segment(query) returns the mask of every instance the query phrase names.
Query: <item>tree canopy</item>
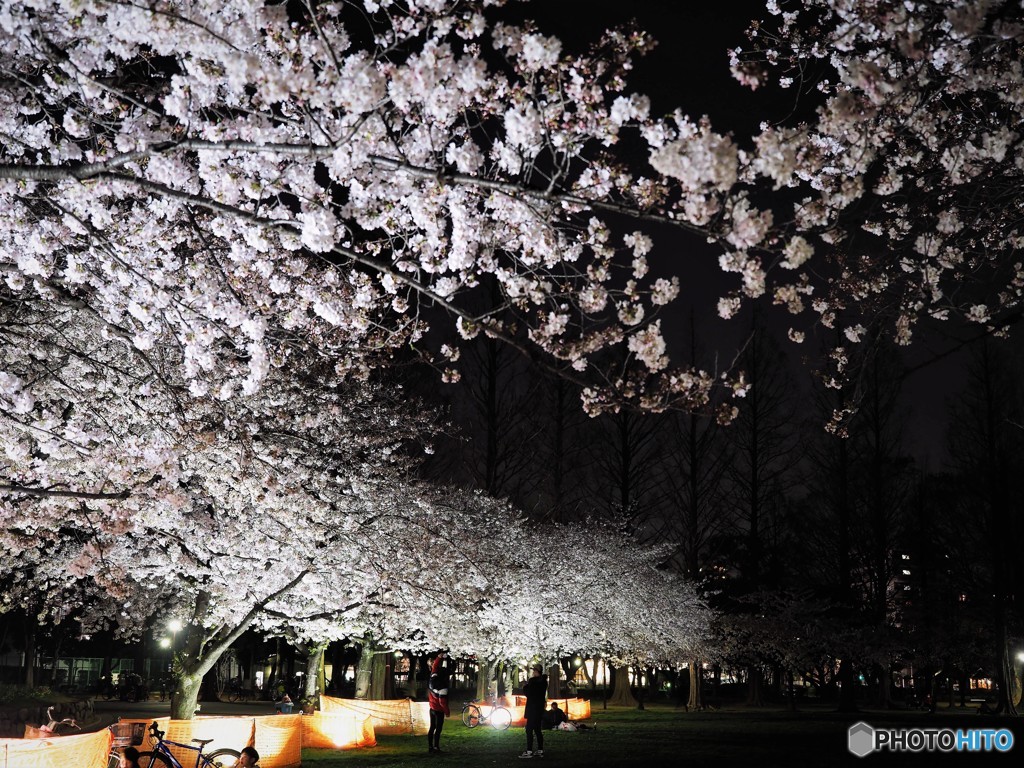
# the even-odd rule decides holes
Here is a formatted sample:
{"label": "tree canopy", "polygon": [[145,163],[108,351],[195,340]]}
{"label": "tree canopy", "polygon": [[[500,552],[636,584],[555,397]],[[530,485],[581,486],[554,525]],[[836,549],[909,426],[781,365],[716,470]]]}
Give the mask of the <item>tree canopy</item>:
{"label": "tree canopy", "polygon": [[[461,340],[488,335],[579,386],[586,409],[703,410],[722,402],[718,417],[730,422],[749,386],[741,370],[710,371],[671,360],[665,330],[681,284],[707,275],[684,260],[658,260],[664,232],[711,244],[734,286],[716,305],[725,318],[749,302],[773,303],[792,315],[791,341],[830,328],[823,379],[843,394],[830,420],[839,432],[859,403],[859,363],[881,338],[908,345],[919,329],[945,323],[964,339],[1005,332],[1020,318],[1024,154],[1021,4],[1005,1],[772,0],[731,60],[735,76],[746,85],[793,94],[793,116],[741,137],[683,109],[659,116],[628,78],[634,62],[656,43],[633,26],[610,30],[585,53],[572,53],[537,24],[508,22],[505,0],[422,0],[268,4],[261,0],[36,0],[5,6],[0,26],[0,508],[4,554],[47,572],[58,561],[135,607],[170,588],[188,596],[209,644],[254,621],[304,620],[319,633],[374,626],[395,637],[395,617],[441,605],[469,610],[476,639],[510,651],[513,625],[534,627],[533,648],[564,648],[589,594],[645,595],[676,628],[630,625],[626,603],[608,606],[608,651],[637,659],[670,635],[691,651],[703,609],[689,591],[652,567],[650,552],[605,549],[581,530],[563,534],[605,568],[608,584],[588,565],[570,587],[542,573],[553,552],[497,501],[411,483],[408,446],[430,441],[430,419],[381,386],[377,373],[410,348],[457,380]],[[457,543],[458,583],[444,584],[428,568],[435,538],[447,530]],[[423,643],[460,638],[454,612],[424,623]],[[543,604],[521,598],[522,579],[540,579]],[[558,617],[544,607],[561,598],[573,608]]]}

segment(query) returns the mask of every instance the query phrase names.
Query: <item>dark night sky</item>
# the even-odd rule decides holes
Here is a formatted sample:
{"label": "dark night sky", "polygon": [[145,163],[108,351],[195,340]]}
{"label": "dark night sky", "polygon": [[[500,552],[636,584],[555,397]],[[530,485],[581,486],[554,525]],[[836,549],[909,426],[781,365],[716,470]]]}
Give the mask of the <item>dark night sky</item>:
{"label": "dark night sky", "polygon": [[[632,88],[651,96],[654,114],[663,114],[680,107],[692,117],[708,115],[717,131],[733,131],[738,141],[757,132],[761,120],[783,120],[795,107],[778,92],[752,92],[736,83],[729,73],[728,50],[744,44],[750,19],[767,17],[763,0],[721,0],[715,3],[692,3],[679,0],[535,0],[525,3],[514,3],[501,14],[513,20],[535,18],[542,32],[558,36],[570,50],[582,50],[606,29],[634,19],[659,41],[655,51],[639,61],[631,79]],[[718,350],[718,368],[728,367],[736,346],[749,331],[749,319],[739,318],[728,322],[717,319],[717,298],[736,283],[717,269],[717,252],[703,242],[667,229],[663,232],[652,231],[657,243],[652,266],[661,261],[665,272],[684,276],[681,296],[674,310],[676,317],[663,321],[668,333],[675,331],[676,343],[669,339],[674,359],[682,360],[683,338],[689,336],[689,315],[693,314],[706,351]],[[940,470],[945,459],[946,401],[965,383],[965,351],[923,366],[904,380],[903,394],[908,430],[907,452],[930,470]],[[907,365],[920,366],[950,348],[951,342],[938,336],[921,339],[907,353]],[[809,335],[804,346],[796,346],[783,339],[783,346],[794,361],[817,352],[817,342]],[[778,309],[770,321],[783,335],[791,320]]]}

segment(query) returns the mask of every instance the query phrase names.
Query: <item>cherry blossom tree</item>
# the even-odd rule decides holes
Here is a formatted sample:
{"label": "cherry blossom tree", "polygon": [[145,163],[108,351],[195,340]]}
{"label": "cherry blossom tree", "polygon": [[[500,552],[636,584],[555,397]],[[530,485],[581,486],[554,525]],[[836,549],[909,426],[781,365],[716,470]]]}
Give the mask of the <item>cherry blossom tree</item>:
{"label": "cherry blossom tree", "polygon": [[[627,403],[649,410],[707,408],[715,386],[745,395],[743,375],[673,366],[661,323],[686,274],[651,269],[654,223],[712,242],[737,288],[718,303],[723,317],[763,295],[794,315],[794,342],[816,323],[843,334],[829,352],[825,381],[851,394],[832,415],[838,430],[857,407],[860,348],[885,334],[904,345],[930,324],[960,320],[977,336],[1006,332],[1019,318],[1024,275],[1019,190],[1024,163],[1020,4],[1003,1],[767,0],[771,24],[758,24],[731,62],[741,82],[800,94],[798,117],[739,138],[681,110],[662,118],[627,81],[633,59],[654,45],[650,36],[632,28],[609,31],[587,54],[571,54],[536,25],[502,21],[503,0],[408,0],[266,5],[262,0],[35,1],[4,7],[0,33],[0,474],[4,553],[49,568],[47,543],[55,531],[80,531],[70,576],[91,578],[112,593],[136,582],[152,594],[124,612],[183,593],[203,637],[189,641],[190,664],[209,658],[243,623],[316,615],[328,585],[313,563],[330,562],[352,577],[351,602],[369,611],[369,593],[400,599],[365,558],[375,551],[356,535],[381,511],[373,501],[401,496],[395,446],[367,437],[398,430],[393,411],[378,412],[366,430],[344,418],[361,385],[402,346],[425,351],[450,381],[458,378],[459,345],[431,326],[452,324],[462,339],[487,334],[577,383],[593,413]],[[235,588],[249,552],[265,567],[244,610],[217,597]],[[493,645],[511,653],[511,626],[484,601],[476,608],[495,627]],[[287,559],[265,547],[286,534],[298,551]],[[467,582],[464,595],[490,595],[501,581]],[[555,634],[531,638],[539,652],[564,647]],[[641,645],[621,638],[611,645],[625,658]],[[507,558],[485,551],[499,581]],[[387,625],[382,615],[362,617],[354,626]]]}
{"label": "cherry blossom tree", "polygon": [[[502,2],[337,3],[305,8],[242,0],[234,3],[47,3],[11,9],[4,28],[5,134],[2,151],[7,285],[13,296],[68,294],[105,319],[125,326],[130,343],[147,350],[160,335],[172,334],[185,349],[191,391],[255,391],[281,353],[276,333],[294,335],[337,357],[340,369],[364,371],[369,352],[419,340],[427,328],[428,304],[448,310],[465,338],[483,332],[541,356],[568,376],[587,371],[589,358],[611,345],[627,346],[645,364],[587,392],[591,404],[644,395],[652,406],[678,400],[698,406],[716,379],[706,372],[672,373],[648,390],[644,381],[667,367],[655,312],[679,290],[673,280],[645,280],[650,238],[639,232],[615,237],[594,211],[607,171],[576,168],[586,146],[613,143],[624,124],[646,118],[646,99],[621,93],[630,58],[651,44],[642,33],[611,33],[593,58],[563,57],[559,40],[492,21],[485,13]],[[486,274],[498,281],[502,306],[473,315],[463,303]],[[623,250],[633,254],[625,271],[613,263]],[[4,387],[18,397],[23,376]]]}
{"label": "cherry blossom tree", "polygon": [[[719,303],[727,317],[747,298],[770,294],[775,302],[830,327],[842,322],[846,341],[831,352],[831,378],[849,377],[865,328],[880,321],[903,344],[923,320],[959,318],[990,334],[1014,323],[1022,274],[1015,257],[1021,237],[1013,195],[1020,175],[1020,72],[1021,9],[1011,2],[900,3],[826,0],[765,4],[778,23],[755,26],[749,47],[734,52],[734,72],[743,83],[820,93],[820,108],[803,122],[765,125],[758,136],[736,138],[679,111],[665,118],[649,115],[649,99],[627,87],[631,61],[654,44],[636,29],[610,31],[587,55],[573,55],[531,23],[518,28],[501,21],[502,0],[339,3],[265,6],[262,2],[65,3],[55,0],[11,8],[4,26],[2,158],[6,282],[12,295],[68,293],[107,320],[123,321],[132,342],[144,348],[159,334],[173,334],[187,351],[190,388],[254,390],[278,360],[273,338],[280,328],[306,340],[330,335],[342,369],[363,370],[369,351],[421,340],[434,306],[449,312],[463,337],[486,332],[587,385],[583,396],[592,410],[632,401],[646,408],[705,406],[715,375],[670,366],[658,313],[678,292],[678,277],[651,277],[649,221],[663,222],[716,243],[721,269],[739,275],[737,290]],[[475,313],[469,298],[493,280],[501,300]],[[11,371],[4,390],[23,400],[25,378]],[[637,226],[624,234],[608,222],[623,215]],[[456,358],[454,346],[444,346],[439,360]],[[648,162],[629,163],[640,148]]]}
{"label": "cherry blossom tree", "polygon": [[[666,550],[639,545],[621,533],[598,525],[531,525],[521,513],[480,493],[422,487],[414,500],[377,502],[378,513],[366,530],[361,555],[377,575],[378,598],[358,613],[363,626],[386,651],[399,648],[417,653],[447,647],[454,655],[517,662],[534,659],[553,661],[571,653],[602,654],[621,664],[676,664],[703,647],[713,616],[689,582],[659,568]],[[312,638],[351,636],[352,626],[342,627],[331,614],[318,622],[296,621],[294,630]],[[643,606],[643,616],[637,616],[637,606]]]}
{"label": "cherry blossom tree", "polygon": [[[766,5],[774,21],[751,28],[749,45],[732,53],[734,75],[752,88],[777,85],[799,102],[816,92],[820,101],[812,116],[794,123],[765,125],[735,179],[754,196],[754,185],[767,182],[796,201],[788,210],[775,206],[770,216],[741,201],[731,215],[747,221],[753,244],[765,254],[759,264],[794,275],[772,288],[775,301],[798,313],[808,304],[823,326],[840,330],[845,338],[830,351],[829,381],[836,387],[857,376],[858,346],[866,345],[865,329],[876,325],[883,338],[909,345],[915,331],[943,321],[959,321],[963,340],[1007,332],[1019,319],[1024,274],[1020,257],[1022,234],[1018,190],[1022,176],[1022,73],[1019,53],[1024,26],[1019,2],[953,0],[945,3],[818,0],[771,0]],[[835,411],[838,425],[858,403],[855,389],[846,406]],[[749,269],[749,262],[736,255],[725,266]],[[790,334],[799,341],[803,332],[795,328]]]}
{"label": "cherry blossom tree", "polygon": [[[37,382],[34,407],[2,421],[8,470],[16,479],[5,492],[0,551],[33,577],[14,581],[8,598],[29,603],[38,584],[58,595],[79,580],[93,585],[107,601],[79,601],[85,631],[114,621],[124,633],[136,634],[157,616],[178,615],[186,627],[172,706],[175,716],[191,717],[202,677],[241,633],[254,624],[272,625],[276,615],[299,616],[314,604],[341,616],[372,599],[377,583],[361,558],[360,526],[375,513],[374,497],[394,495],[411,468],[409,444],[428,437],[432,416],[403,398],[398,387],[346,382],[316,357],[303,368],[296,359],[286,374],[278,369],[254,395],[225,398],[189,395],[180,374],[184,367],[173,346],[158,345],[144,355],[115,335],[103,340],[106,323],[82,321],[64,328],[52,327],[46,343],[9,353],[9,361],[23,353],[26,367],[45,361],[50,377]],[[36,319],[26,301],[8,326],[13,332]],[[109,599],[120,607],[111,613]]]}

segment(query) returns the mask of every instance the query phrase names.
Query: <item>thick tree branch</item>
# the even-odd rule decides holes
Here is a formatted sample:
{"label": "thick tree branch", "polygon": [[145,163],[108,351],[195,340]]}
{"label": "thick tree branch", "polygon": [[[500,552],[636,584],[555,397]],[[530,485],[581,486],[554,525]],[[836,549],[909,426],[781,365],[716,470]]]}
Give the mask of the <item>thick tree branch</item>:
{"label": "thick tree branch", "polygon": [[[514,182],[487,178],[417,165],[395,158],[371,154],[367,159],[372,167],[403,173],[420,179],[433,180],[440,184],[465,186],[492,191],[517,199],[529,199],[570,208],[592,209],[633,219],[667,225],[705,236],[709,233],[702,228],[668,214],[655,213],[624,204],[594,199],[555,190],[549,185],[544,189],[533,189]],[[218,152],[243,152],[294,155],[312,158],[328,158],[337,149],[333,146],[309,144],[264,143],[236,140],[221,141],[183,140],[158,143],[148,149],[116,156],[104,162],[75,165],[30,165],[16,164],[0,165],[0,178],[42,181],[83,180],[97,177],[133,162],[138,162],[149,156],[179,150]]]}
{"label": "thick tree branch", "polygon": [[49,488],[41,488],[27,487],[16,484],[4,484],[0,486],[0,491],[13,495],[23,495],[37,497],[47,497],[74,498],[92,500],[123,500],[129,498],[131,494],[128,490],[112,493],[104,493],[64,490]]}

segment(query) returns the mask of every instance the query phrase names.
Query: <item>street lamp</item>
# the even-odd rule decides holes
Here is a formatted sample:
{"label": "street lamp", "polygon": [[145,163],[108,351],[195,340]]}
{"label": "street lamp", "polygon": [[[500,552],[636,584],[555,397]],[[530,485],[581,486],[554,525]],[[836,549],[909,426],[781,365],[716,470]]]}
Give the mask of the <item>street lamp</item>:
{"label": "street lamp", "polygon": [[[167,628],[172,634],[172,638],[179,631],[184,627],[181,621],[177,619],[172,619],[167,623]],[[173,638],[172,640],[172,646],[173,644]]]}
{"label": "street lamp", "polygon": [[177,674],[175,669],[174,658],[176,635],[183,627],[182,622],[174,617],[167,624],[167,630],[172,634],[167,647],[170,649],[170,658],[168,666],[168,670],[173,686],[172,691],[177,689]]}
{"label": "street lamp", "polygon": [[168,659],[164,669],[160,677],[160,686],[164,685],[163,679],[170,670],[171,666],[171,655],[172,639],[164,637],[159,640],[159,647],[168,652]]}

